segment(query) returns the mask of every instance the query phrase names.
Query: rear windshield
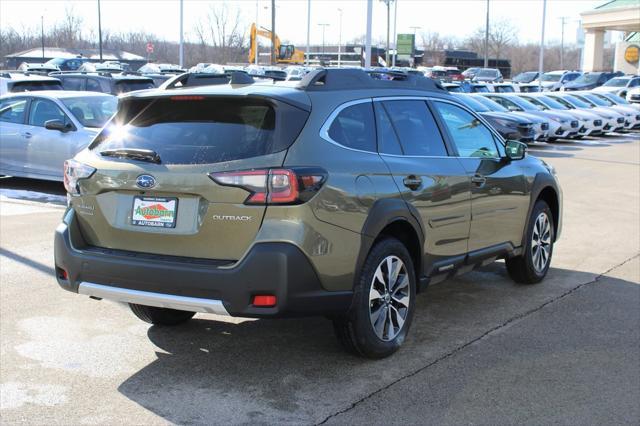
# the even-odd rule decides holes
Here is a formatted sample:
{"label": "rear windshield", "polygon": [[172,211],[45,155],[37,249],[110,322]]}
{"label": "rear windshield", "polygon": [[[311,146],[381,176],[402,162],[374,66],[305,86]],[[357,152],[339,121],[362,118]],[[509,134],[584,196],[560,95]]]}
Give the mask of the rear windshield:
{"label": "rear windshield", "polygon": [[65,98],[62,99],[63,104],[67,107],[79,122],[85,127],[101,128],[114,114],[117,106],[117,98],[109,95],[99,96]]}
{"label": "rear windshield", "polygon": [[57,81],[25,81],[21,82],[15,82],[12,86],[11,91],[14,92],[37,91],[46,90],[63,90],[61,83]]}
{"label": "rear windshield", "polygon": [[120,94],[123,93],[139,90],[151,89],[156,87],[152,79],[147,80],[123,80],[117,81],[115,85],[116,89],[116,93]]}
{"label": "rear windshield", "polygon": [[294,142],[308,118],[309,113],[285,103],[257,98],[194,97],[174,96],[169,98],[133,99],[121,103],[117,114],[91,145],[91,149],[99,153],[104,150],[127,148],[152,150],[159,154],[162,164],[209,164],[267,155],[285,150]]}

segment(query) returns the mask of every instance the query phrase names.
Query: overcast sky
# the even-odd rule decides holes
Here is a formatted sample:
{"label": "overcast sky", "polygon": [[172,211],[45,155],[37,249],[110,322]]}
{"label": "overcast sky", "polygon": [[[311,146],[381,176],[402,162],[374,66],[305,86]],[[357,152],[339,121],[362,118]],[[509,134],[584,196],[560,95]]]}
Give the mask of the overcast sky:
{"label": "overcast sky", "polygon": [[[397,15],[397,33],[412,32],[411,26],[422,27],[418,31],[435,31],[441,34],[464,38],[476,28],[484,26],[486,0],[398,0]],[[147,31],[169,40],[179,40],[179,0],[101,0],[102,20],[103,28],[114,32]],[[39,29],[40,16],[44,15],[45,28],[53,25],[64,16],[65,8],[70,8],[82,18],[85,27],[97,29],[97,0],[0,0],[0,27]],[[311,44],[320,44],[322,40],[322,30],[318,23],[330,23],[326,30],[326,44],[337,43],[339,31],[339,8],[343,9],[342,41],[346,42],[365,33],[366,25],[366,0],[311,0]],[[519,41],[539,42],[542,16],[542,0],[490,0],[490,20],[506,19],[519,29]],[[547,0],[546,40],[559,41],[561,32],[561,17],[566,17],[565,42],[574,43],[581,13],[605,2],[604,0]],[[306,42],[307,0],[276,0],[277,10],[276,30],[281,39],[301,45]],[[247,31],[250,24],[255,20],[258,8],[260,25],[270,27],[270,0],[226,0],[227,6],[240,8],[242,22]],[[206,15],[211,5],[220,4],[222,0],[184,0],[185,32],[186,39],[193,39],[193,26]],[[373,35],[375,40],[384,38],[386,30],[386,6],[379,0],[374,0],[373,21]]]}

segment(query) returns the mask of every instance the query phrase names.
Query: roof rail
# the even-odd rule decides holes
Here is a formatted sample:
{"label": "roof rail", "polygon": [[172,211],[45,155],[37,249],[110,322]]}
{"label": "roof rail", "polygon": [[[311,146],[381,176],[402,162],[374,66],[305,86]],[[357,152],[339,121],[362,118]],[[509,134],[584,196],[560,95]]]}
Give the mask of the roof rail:
{"label": "roof rail", "polygon": [[424,91],[446,91],[439,82],[419,75],[405,73],[401,71],[377,70],[345,69],[324,69],[309,72],[305,75],[297,86],[298,89],[309,91],[323,91],[357,89],[400,89]]}
{"label": "roof rail", "polygon": [[228,84],[232,85],[247,84],[252,84],[256,81],[249,75],[242,72],[218,73],[209,73],[187,72],[174,77],[173,80],[164,88],[169,90],[184,87],[192,87],[210,85],[217,85]]}

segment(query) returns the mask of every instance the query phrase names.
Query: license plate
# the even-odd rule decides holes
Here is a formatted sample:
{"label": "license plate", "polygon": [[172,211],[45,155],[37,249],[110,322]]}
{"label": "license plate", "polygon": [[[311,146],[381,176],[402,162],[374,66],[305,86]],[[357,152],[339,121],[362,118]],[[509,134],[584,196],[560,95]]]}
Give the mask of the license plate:
{"label": "license plate", "polygon": [[139,226],[167,228],[174,228],[176,224],[178,198],[134,197],[132,219],[132,224]]}

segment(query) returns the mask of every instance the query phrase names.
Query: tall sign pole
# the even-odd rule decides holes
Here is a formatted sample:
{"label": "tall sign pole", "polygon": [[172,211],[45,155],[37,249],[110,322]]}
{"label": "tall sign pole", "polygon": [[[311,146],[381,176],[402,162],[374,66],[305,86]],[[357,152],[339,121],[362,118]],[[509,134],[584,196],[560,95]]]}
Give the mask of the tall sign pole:
{"label": "tall sign pole", "polygon": [[103,54],[102,41],[101,20],[101,15],[100,0],[97,0],[98,10],[98,23],[99,43],[99,56],[100,62],[103,62]]}
{"label": "tall sign pole", "polygon": [[339,29],[338,50],[338,67],[342,66],[341,65],[341,53],[342,33],[342,21],[343,9],[339,8],[338,7],[339,17]]}
{"label": "tall sign pole", "polygon": [[371,51],[372,29],[372,18],[373,0],[367,0],[367,21],[366,25],[365,48],[365,62],[364,67],[370,67],[372,62]]}
{"label": "tall sign pole", "polygon": [[45,49],[44,30],[44,25],[43,23],[44,19],[42,15],[41,17],[41,37],[42,51],[42,55],[43,61],[45,58]]}
{"label": "tall sign pole", "polygon": [[491,0],[486,0],[486,16],[485,31],[484,52],[484,68],[488,68],[489,57],[488,48],[489,42],[488,44],[489,36],[489,1]]}
{"label": "tall sign pole", "polygon": [[561,36],[560,55],[560,69],[564,71],[564,33],[565,25],[567,17],[562,17],[560,18],[561,22]]}
{"label": "tall sign pole", "polygon": [[542,79],[541,77],[544,71],[544,44],[545,32],[546,10],[546,4],[547,0],[543,0],[542,24],[541,35],[540,49],[539,60],[539,76],[538,81],[539,91],[542,91]]}

